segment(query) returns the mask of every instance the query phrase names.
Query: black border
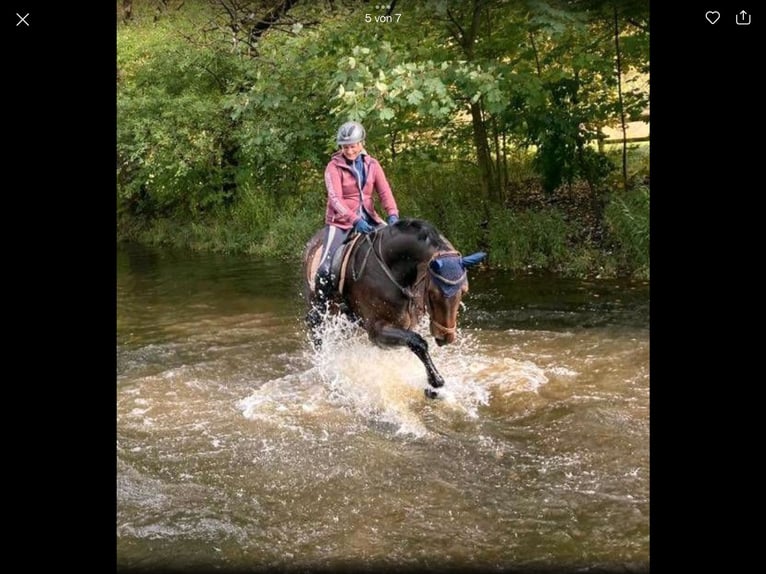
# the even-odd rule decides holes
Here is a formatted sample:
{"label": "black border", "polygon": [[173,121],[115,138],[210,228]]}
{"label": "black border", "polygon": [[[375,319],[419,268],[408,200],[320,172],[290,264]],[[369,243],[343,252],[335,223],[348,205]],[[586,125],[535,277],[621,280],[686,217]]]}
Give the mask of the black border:
{"label": "black border", "polygon": [[[116,399],[115,210],[116,29],[115,8],[107,2],[84,6],[67,3],[22,2],[5,10],[5,52],[7,75],[4,83],[6,131],[5,239],[6,281],[12,284],[6,294],[12,327],[5,336],[13,342],[6,381],[6,411],[16,430],[6,437],[12,451],[10,498],[13,517],[7,516],[17,538],[26,537],[35,549],[24,560],[34,569],[55,572],[87,564],[87,569],[107,572],[115,570]],[[26,15],[29,26],[22,24],[16,14]]]}

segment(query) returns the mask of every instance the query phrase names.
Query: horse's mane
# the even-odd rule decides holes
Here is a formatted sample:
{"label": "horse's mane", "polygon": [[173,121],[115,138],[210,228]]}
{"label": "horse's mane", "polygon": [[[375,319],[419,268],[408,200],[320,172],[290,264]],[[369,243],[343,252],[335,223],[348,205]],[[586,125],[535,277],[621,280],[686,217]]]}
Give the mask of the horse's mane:
{"label": "horse's mane", "polygon": [[443,236],[434,225],[425,220],[410,218],[402,218],[392,225],[392,233],[398,232],[415,235],[417,240],[432,246],[437,249],[450,249],[451,247]]}

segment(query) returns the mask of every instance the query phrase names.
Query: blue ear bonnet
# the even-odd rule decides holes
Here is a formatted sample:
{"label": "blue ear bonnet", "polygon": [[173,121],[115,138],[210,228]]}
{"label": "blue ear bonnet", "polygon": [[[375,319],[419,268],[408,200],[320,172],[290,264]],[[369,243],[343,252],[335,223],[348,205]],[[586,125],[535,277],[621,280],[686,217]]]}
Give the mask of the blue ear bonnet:
{"label": "blue ear bonnet", "polygon": [[477,252],[468,256],[463,256],[458,252],[449,252],[441,255],[429,263],[429,271],[432,279],[446,297],[452,297],[458,292],[463,284],[466,280],[466,269],[481,262],[487,255],[485,252]]}
{"label": "blue ear bonnet", "polygon": [[484,252],[478,252],[464,257],[463,256],[462,261],[465,268],[469,267],[479,263],[488,255]]}
{"label": "blue ear bonnet", "polygon": [[429,268],[432,279],[446,297],[451,297],[458,293],[466,279],[466,275],[461,256],[457,254],[453,256],[444,256],[434,260],[429,264]]}

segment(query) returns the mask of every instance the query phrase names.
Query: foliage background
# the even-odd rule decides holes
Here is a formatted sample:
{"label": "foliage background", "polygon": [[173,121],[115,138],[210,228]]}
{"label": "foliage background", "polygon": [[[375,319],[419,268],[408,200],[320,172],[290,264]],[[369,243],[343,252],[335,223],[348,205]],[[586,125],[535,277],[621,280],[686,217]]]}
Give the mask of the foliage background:
{"label": "foliage background", "polygon": [[121,1],[117,3],[117,240],[184,246],[196,249],[298,258],[304,242],[323,224],[325,197],[323,169],[333,150],[336,127],[348,119],[360,119],[368,130],[367,149],[383,163],[403,216],[429,218],[461,251],[487,250],[490,264],[520,272],[545,271],[574,276],[649,276],[649,143],[604,145],[599,135],[604,126],[620,127],[641,117],[649,107],[649,0],[575,1],[430,0],[390,2],[390,12],[371,2],[204,0]]}

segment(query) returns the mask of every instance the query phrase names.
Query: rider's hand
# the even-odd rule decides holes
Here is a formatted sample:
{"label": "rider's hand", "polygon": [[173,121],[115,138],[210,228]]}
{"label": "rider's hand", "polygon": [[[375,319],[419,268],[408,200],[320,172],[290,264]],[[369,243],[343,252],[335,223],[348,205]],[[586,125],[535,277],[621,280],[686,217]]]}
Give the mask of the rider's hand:
{"label": "rider's hand", "polygon": [[389,215],[387,219],[387,223],[388,225],[392,225],[398,221],[399,219],[400,218],[396,215]]}
{"label": "rider's hand", "polygon": [[372,233],[375,229],[363,218],[361,218],[355,223],[354,228],[358,233],[367,234]]}

